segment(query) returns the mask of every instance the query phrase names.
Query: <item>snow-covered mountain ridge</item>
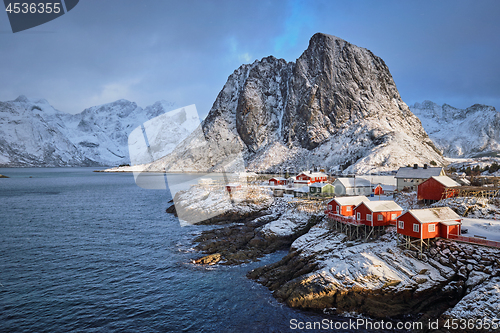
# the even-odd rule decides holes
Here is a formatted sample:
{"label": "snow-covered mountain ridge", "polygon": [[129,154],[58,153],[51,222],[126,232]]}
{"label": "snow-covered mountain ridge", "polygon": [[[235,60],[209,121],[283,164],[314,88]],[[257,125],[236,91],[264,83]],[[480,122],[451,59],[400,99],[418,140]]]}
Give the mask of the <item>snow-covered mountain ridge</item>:
{"label": "snow-covered mountain ridge", "polygon": [[443,153],[446,157],[468,157],[493,155],[500,152],[500,113],[494,107],[485,105],[477,104],[465,109],[458,109],[447,104],[439,105],[427,100],[421,103],[416,103],[409,108],[415,115],[419,117],[424,128],[436,145]]}
{"label": "snow-covered mountain ridge", "polygon": [[[16,167],[37,166],[48,167],[71,166],[113,166],[130,162],[128,150],[128,135],[133,129],[147,121],[176,108],[173,103],[162,101],[157,102],[143,109],[135,103],[123,99],[114,102],[88,108],[78,114],[73,115],[61,112],[55,109],[45,100],[29,99],[23,95],[12,101],[0,102],[0,167]],[[182,128],[185,119],[172,120],[171,126]],[[182,133],[184,138],[190,133]],[[176,140],[183,139],[177,135]]]}
{"label": "snow-covered mountain ridge", "polygon": [[445,161],[422,127],[419,120],[402,100],[391,75],[384,61],[366,49],[358,47],[334,36],[318,33],[311,38],[308,49],[293,63],[270,56],[254,63],[243,65],[231,75],[216,99],[207,117],[199,128],[181,143],[172,153],[152,164],[148,170],[187,171],[221,171],[228,168],[235,156],[242,156],[247,169],[258,171],[276,171],[290,166],[299,169],[314,165],[347,168],[346,172],[390,171],[409,164],[435,162],[439,165],[445,165]]}

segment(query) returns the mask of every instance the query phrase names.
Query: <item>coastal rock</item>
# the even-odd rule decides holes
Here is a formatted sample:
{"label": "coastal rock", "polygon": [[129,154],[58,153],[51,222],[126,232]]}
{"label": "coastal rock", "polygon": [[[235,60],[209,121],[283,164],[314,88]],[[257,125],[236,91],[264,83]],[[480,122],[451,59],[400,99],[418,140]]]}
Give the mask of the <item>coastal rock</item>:
{"label": "coastal rock", "polygon": [[[484,323],[489,322],[491,328],[491,323],[495,322],[498,324],[500,321],[500,277],[493,277],[476,286],[453,307],[445,312],[441,318],[442,323],[448,319],[469,320],[475,323],[479,321],[484,324]],[[470,332],[482,331],[475,328],[463,331]],[[498,325],[496,329],[483,330],[487,332],[492,331],[490,332],[498,331]]]}
{"label": "coastal rock", "polygon": [[212,265],[216,264],[221,260],[221,256],[219,253],[215,253],[215,254],[208,255],[196,260],[195,261],[196,264],[208,265]]}
{"label": "coastal rock", "polygon": [[[290,254],[278,263],[260,268],[251,272],[247,275],[275,291],[273,295],[290,306],[309,309],[335,308],[339,312],[358,312],[378,318],[435,311],[437,307],[448,306],[449,300],[457,297],[458,287],[443,288],[453,280],[455,273],[451,268],[444,266],[432,259],[425,263],[415,258],[404,255],[403,251],[397,247],[393,231],[383,236],[379,240],[368,243],[359,242],[350,247],[345,244],[346,235],[330,231],[326,223],[319,223],[306,234],[300,237],[292,244]],[[387,251],[388,246],[392,251]]]}
{"label": "coastal rock", "polygon": [[[263,215],[267,215],[267,210],[273,202],[273,198],[267,190],[258,187],[246,186],[240,190],[235,192],[230,196],[224,186],[205,186],[195,185],[184,191],[180,191],[175,194],[174,199],[175,211],[179,217],[181,223],[192,224],[223,224],[237,221],[242,222],[253,219]],[[170,207],[170,212],[174,209]]]}
{"label": "coastal rock", "polygon": [[8,178],[10,177],[0,174],[0,178]]}

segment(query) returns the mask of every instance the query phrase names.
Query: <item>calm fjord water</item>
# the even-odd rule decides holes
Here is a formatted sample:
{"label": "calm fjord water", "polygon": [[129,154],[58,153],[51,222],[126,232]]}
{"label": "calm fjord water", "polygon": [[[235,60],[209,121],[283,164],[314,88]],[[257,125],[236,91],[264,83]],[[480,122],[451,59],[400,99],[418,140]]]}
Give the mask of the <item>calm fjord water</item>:
{"label": "calm fjord water", "polygon": [[285,253],[277,253],[265,258],[261,262],[235,267],[220,267],[202,268],[190,264],[190,259],[198,255],[191,250],[193,236],[211,226],[181,227],[175,217],[164,212],[171,197],[168,191],[145,190],[136,186],[132,174],[115,174],[93,173],[91,168],[55,168],[51,169],[0,169],[0,173],[12,178],[0,180],[0,332],[288,332],[290,319],[295,318],[301,321],[319,321],[328,316],[291,309],[277,302],[268,290],[245,277],[246,272],[261,265],[279,260]]}

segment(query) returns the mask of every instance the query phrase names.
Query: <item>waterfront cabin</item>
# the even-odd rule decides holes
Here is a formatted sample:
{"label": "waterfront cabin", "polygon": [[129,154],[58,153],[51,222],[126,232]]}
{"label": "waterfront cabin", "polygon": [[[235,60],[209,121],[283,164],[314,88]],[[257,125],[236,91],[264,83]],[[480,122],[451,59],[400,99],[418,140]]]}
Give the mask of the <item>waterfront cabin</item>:
{"label": "waterfront cabin", "polygon": [[364,196],[347,196],[345,197],[337,197],[327,203],[327,209],[325,213],[329,213],[334,214],[345,216],[354,216],[354,208],[363,202],[367,202],[370,200]]}
{"label": "waterfront cabin", "polygon": [[300,198],[304,197],[308,197],[309,193],[309,187],[307,186],[302,186],[304,187],[294,189],[294,197],[298,197]]}
{"label": "waterfront cabin", "polygon": [[242,185],[240,184],[231,183],[226,185],[226,189],[228,193],[231,193],[242,189]]}
{"label": "waterfront cabin", "polygon": [[354,208],[354,213],[357,221],[360,221],[362,224],[373,227],[393,225],[396,225],[396,221],[397,217],[401,214],[403,210],[396,202],[392,201],[366,201],[362,202]]}
{"label": "waterfront cabin", "polygon": [[324,183],[314,183],[310,185],[310,194],[314,196],[333,196],[335,191],[335,189],[332,184]]}
{"label": "waterfront cabin", "polygon": [[371,182],[368,180],[360,178],[348,178],[342,177],[344,178],[337,178],[332,184],[335,189],[335,195],[362,195],[369,196],[372,192],[371,186]]}
{"label": "waterfront cabin", "polygon": [[300,186],[314,184],[312,183],[326,182],[328,177],[327,175],[321,172],[313,172],[311,171],[307,172],[305,171],[296,176],[295,182],[295,186]]}
{"label": "waterfront cabin", "polygon": [[287,180],[286,178],[278,177],[274,177],[270,179],[269,180],[269,185],[273,186],[284,185],[286,184]]}
{"label": "waterfront cabin", "polygon": [[422,248],[422,244],[429,245],[424,241],[426,240],[438,237],[445,238],[449,238],[449,235],[460,235],[461,231],[461,217],[448,207],[435,207],[437,208],[418,209],[410,210],[401,215],[397,219],[397,233],[402,235],[405,241],[404,243],[407,248],[411,248],[415,243],[416,241],[420,242],[420,251]]}
{"label": "waterfront cabin", "polygon": [[455,181],[447,176],[433,176],[418,185],[417,194],[417,200],[422,200],[428,204],[438,201],[442,199],[449,198],[455,196],[455,191],[448,189],[460,186],[460,184]]}
{"label": "waterfront cabin", "polygon": [[407,189],[412,191],[416,190],[418,185],[431,177],[436,176],[445,176],[444,168],[440,167],[428,167],[427,164],[424,164],[423,168],[419,168],[417,163],[412,167],[400,167],[395,177],[397,182],[397,191],[401,191]]}

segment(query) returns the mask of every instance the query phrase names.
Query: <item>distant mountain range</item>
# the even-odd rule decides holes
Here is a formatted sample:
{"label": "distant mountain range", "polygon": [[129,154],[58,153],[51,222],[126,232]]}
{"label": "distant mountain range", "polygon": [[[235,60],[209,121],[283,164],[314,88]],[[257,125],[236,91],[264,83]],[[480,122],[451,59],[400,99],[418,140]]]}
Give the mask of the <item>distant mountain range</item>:
{"label": "distant mountain range", "polygon": [[485,105],[477,104],[465,109],[458,109],[447,104],[439,105],[430,101],[426,101],[410,106],[411,111],[420,118],[424,128],[437,147],[441,150],[444,155],[450,157],[470,157],[497,156],[500,151],[500,113],[494,107]]}
{"label": "distant mountain range", "polygon": [[[164,170],[175,172],[207,172],[246,168],[255,171],[278,171],[290,167],[300,170],[314,165],[360,173],[394,170],[409,164],[447,164],[443,156],[466,156],[494,154],[500,150],[500,114],[492,107],[477,104],[464,110],[425,101],[409,108],[402,100],[386,64],[371,52],[334,36],[318,33],[311,38],[308,48],[294,63],[270,56],[254,63],[242,65],[230,75],[201,126],[183,112],[172,116],[168,126],[157,129],[157,136],[165,147],[165,156],[148,165],[149,171]],[[72,115],[57,111],[44,100],[35,100],[20,96],[14,101],[0,102],[0,166],[113,166],[130,163],[127,141],[130,132],[147,121],[174,109],[174,104],[162,101],[142,109],[132,102],[124,100],[89,108],[78,114]]]}
{"label": "distant mountain range", "polygon": [[[89,108],[78,114],[72,115],[55,110],[46,100],[36,100],[21,96],[14,100],[6,102],[0,102],[0,166],[7,167],[27,167],[31,166],[44,167],[77,166],[113,166],[130,163],[128,148],[128,136],[130,132],[148,120],[175,109],[175,104],[161,101],[142,109],[135,103],[125,100],[121,100]],[[170,127],[175,135],[171,136],[171,142],[165,142],[171,147],[166,153],[173,149],[177,143],[187,136],[194,128],[188,119],[176,116],[171,119]],[[188,122],[189,131],[183,129]],[[144,160],[144,163],[152,161]]]}

